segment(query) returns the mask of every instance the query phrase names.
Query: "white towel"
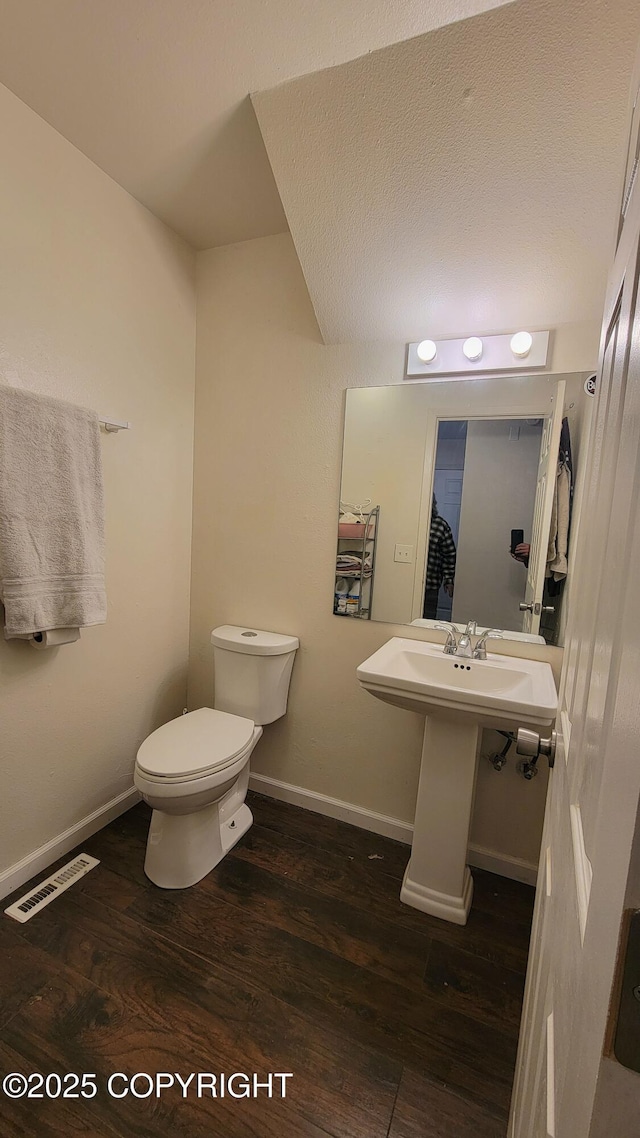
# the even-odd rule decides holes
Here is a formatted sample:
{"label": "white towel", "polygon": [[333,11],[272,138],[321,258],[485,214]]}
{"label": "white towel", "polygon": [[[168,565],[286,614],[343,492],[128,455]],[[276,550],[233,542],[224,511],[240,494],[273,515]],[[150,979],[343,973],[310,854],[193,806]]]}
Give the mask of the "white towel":
{"label": "white towel", "polygon": [[5,638],[23,638],[37,632],[64,627],[82,627],[106,621],[106,599],[104,581],[104,510],[100,438],[97,414],[55,399],[0,384],[0,598],[5,608]]}
{"label": "white towel", "polygon": [[568,536],[570,513],[570,501],[571,479],[570,471],[566,465],[562,463],[558,465],[555,487],[547,555],[546,578],[552,578],[557,582],[567,577],[568,565],[567,557],[568,547]]}

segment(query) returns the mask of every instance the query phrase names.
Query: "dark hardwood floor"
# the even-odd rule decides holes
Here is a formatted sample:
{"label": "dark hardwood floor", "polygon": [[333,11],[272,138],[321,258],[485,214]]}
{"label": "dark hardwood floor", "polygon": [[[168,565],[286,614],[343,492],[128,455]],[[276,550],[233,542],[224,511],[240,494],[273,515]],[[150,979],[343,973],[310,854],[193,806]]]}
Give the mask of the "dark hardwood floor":
{"label": "dark hardwood floor", "polygon": [[[10,1099],[0,1091],[1,1138],[47,1138],[51,1136],[221,1138],[504,1138],[514,1066],[534,889],[474,869],[475,900],[467,928],[447,924],[400,904],[399,893],[408,847],[335,821],[251,794],[255,825],[226,859],[203,881],[187,891],[167,892],[154,887],[142,873],[149,812],[141,804],[82,845],[102,863],[24,926],[3,915],[0,924],[0,1073],[96,1073],[99,1093],[92,1099]],[[246,1073],[292,1072],[285,1098],[196,1097],[193,1084],[184,1099],[178,1085],[150,1098],[111,1097],[105,1085],[113,1072]]]}

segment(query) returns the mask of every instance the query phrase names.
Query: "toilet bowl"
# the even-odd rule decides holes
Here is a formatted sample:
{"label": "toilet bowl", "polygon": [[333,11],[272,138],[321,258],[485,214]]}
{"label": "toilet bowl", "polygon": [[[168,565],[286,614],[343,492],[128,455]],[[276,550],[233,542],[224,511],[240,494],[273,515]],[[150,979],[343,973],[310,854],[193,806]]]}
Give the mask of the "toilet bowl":
{"label": "toilet bowl", "polygon": [[250,755],[262,734],[262,723],[272,722],[286,712],[289,682],[298,640],[293,637],[224,625],[212,633],[216,674],[216,708],[202,708],[174,719],[153,732],[140,746],[134,767],[134,784],[153,811],[147,843],[144,867],[146,875],[158,886],[172,890],[190,887],[209,873],[252,825],[253,818],[245,799],[248,787]]}
{"label": "toilet bowl", "polygon": [[211,871],[252,824],[252,814],[244,802],[248,785],[250,755],[263,731],[250,720],[211,709],[203,708],[180,717],[161,727],[145,740],[138,753],[134,771],[134,783],[144,799],[153,809],[145,860],[145,873],[156,884],[165,888],[185,888],[195,883]]}

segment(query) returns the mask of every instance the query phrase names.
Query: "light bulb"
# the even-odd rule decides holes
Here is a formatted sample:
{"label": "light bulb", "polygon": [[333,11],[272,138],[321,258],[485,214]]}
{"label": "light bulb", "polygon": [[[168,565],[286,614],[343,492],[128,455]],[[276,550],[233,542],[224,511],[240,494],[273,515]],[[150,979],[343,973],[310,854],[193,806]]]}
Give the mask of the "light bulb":
{"label": "light bulb", "polygon": [[435,359],[437,352],[437,347],[434,341],[426,339],[418,344],[416,351],[418,358],[425,363],[430,363]]}
{"label": "light bulb", "polygon": [[510,341],[510,347],[513,354],[519,358],[526,358],[530,351],[533,343],[533,338],[529,332],[523,331],[513,335]]}
{"label": "light bulb", "polygon": [[463,348],[463,352],[467,359],[473,362],[478,360],[481,358],[483,350],[483,341],[478,337],[473,336],[464,341]]}

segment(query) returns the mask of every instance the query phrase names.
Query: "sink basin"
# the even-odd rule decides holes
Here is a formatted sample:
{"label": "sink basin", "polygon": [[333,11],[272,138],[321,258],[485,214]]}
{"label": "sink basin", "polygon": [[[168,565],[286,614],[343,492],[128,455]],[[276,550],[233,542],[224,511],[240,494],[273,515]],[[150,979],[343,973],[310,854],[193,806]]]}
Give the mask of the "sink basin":
{"label": "sink basin", "polygon": [[453,713],[473,717],[474,721],[484,725],[508,723],[550,725],[556,715],[557,695],[549,663],[487,653],[487,660],[472,660],[444,654],[442,646],[417,640],[394,637],[360,665],[357,670],[358,679],[364,688],[383,700],[423,714]]}
{"label": "sink basin", "polygon": [[466,860],[478,757],[483,726],[515,728],[523,724],[551,726],[557,710],[557,693],[549,663],[488,653],[486,660],[476,660],[444,654],[442,645],[395,636],[356,669],[359,683],[375,697],[426,716],[411,855],[399,896],[405,903],[447,921],[465,925],[470,909],[474,884]]}

